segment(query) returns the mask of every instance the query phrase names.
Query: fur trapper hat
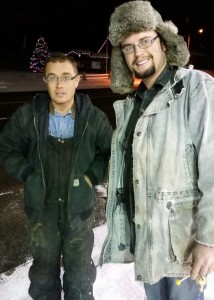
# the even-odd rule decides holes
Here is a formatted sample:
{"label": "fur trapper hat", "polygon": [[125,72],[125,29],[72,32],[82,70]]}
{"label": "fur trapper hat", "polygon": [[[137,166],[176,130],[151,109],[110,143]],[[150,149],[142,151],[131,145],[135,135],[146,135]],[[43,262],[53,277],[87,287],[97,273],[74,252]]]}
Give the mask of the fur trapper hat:
{"label": "fur trapper hat", "polygon": [[133,90],[133,75],[127,66],[121,48],[121,43],[123,39],[129,36],[132,32],[147,31],[156,31],[159,35],[164,43],[166,50],[167,62],[172,65],[179,66],[185,66],[189,60],[189,53],[186,42],[184,41],[183,37],[177,34],[178,30],[176,26],[170,21],[163,21],[160,15],[151,5],[149,1],[137,0],[127,2],[117,7],[111,16],[109,28],[109,39],[112,45],[111,62],[111,88],[113,92],[121,94],[127,93]]}

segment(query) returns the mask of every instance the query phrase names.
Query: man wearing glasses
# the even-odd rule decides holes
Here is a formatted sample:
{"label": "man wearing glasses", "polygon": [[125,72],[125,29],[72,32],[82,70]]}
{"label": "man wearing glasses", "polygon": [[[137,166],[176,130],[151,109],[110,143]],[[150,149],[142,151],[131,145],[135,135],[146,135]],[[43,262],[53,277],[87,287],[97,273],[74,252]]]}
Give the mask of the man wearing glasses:
{"label": "man wearing glasses", "polygon": [[[0,163],[8,173],[24,183],[24,193],[25,209],[31,239],[33,262],[29,272],[30,283],[29,294],[34,300],[61,300],[61,292],[63,288],[65,300],[93,300],[93,285],[96,275],[96,270],[91,257],[94,239],[93,231],[94,217],[93,211],[95,198],[94,185],[102,183],[106,178],[110,153],[110,145],[112,133],[112,128],[105,114],[92,104],[88,96],[76,92],[80,79],[78,74],[77,65],[73,58],[60,53],[51,53],[47,60],[45,69],[44,80],[47,86],[48,94],[39,94],[35,96],[32,102],[21,107],[15,112],[0,134]],[[62,259],[64,270],[61,284],[60,268]]]}
{"label": "man wearing glasses", "polygon": [[[214,112],[214,78],[203,72],[186,68],[189,58],[189,52],[185,41],[177,32],[176,26],[170,21],[164,22],[159,14],[151,5],[149,1],[129,1],[116,8],[110,19],[109,38],[112,44],[111,63],[111,88],[115,93],[129,93],[127,98],[114,103],[117,127],[113,135],[109,174],[107,212],[108,235],[102,250],[101,263],[114,262],[134,262],[135,277],[137,281],[143,282],[148,300],[203,300],[206,283],[206,275],[214,270],[214,228],[213,224],[214,208],[214,132],[213,128]],[[142,80],[137,89],[133,90],[133,76]]]}

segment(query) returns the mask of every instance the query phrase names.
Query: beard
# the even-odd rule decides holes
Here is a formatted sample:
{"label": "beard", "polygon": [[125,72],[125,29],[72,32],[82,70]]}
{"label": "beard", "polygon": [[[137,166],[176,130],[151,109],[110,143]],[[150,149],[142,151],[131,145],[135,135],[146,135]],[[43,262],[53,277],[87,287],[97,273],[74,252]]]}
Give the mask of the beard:
{"label": "beard", "polygon": [[154,73],[155,75],[156,70],[154,65],[153,64],[150,68],[142,72],[140,72],[134,71],[134,73],[136,77],[136,78],[140,79],[144,79],[149,77],[153,75]]}

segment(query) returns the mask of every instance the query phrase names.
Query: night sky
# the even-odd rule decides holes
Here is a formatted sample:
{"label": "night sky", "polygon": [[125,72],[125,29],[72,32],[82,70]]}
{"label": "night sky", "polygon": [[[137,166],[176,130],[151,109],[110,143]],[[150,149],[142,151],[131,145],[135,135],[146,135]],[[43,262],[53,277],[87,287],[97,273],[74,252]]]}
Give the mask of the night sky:
{"label": "night sky", "polygon": [[[125,2],[117,0],[98,1],[74,0],[67,1],[47,0],[19,0],[5,1],[1,3],[0,14],[1,42],[0,53],[3,58],[30,56],[39,37],[43,36],[48,45],[50,51],[54,51],[59,50],[67,53],[73,49],[86,49],[96,52],[98,51],[108,35],[109,18],[115,7]],[[179,33],[186,38],[188,29],[191,34],[191,47],[199,51],[209,53],[213,53],[214,40],[213,36],[214,26],[213,0],[204,0],[197,4],[192,0],[182,0],[178,1],[172,0],[150,0],[153,7],[157,9],[162,16],[164,20],[172,20],[179,30]],[[203,35],[198,35],[197,30],[201,27],[205,28]],[[186,22],[188,17],[189,23]]]}

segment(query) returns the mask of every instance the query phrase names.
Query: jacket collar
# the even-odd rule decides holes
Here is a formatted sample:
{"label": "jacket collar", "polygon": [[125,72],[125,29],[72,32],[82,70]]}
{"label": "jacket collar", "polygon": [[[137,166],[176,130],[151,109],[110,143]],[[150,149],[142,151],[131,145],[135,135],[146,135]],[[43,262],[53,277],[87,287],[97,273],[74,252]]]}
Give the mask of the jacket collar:
{"label": "jacket collar", "polygon": [[[76,111],[81,119],[88,119],[92,108],[92,104],[90,99],[88,95],[87,94],[77,93],[76,92],[74,99],[76,107]],[[49,111],[50,105],[50,97],[48,93],[39,93],[41,94],[36,94],[33,99],[33,112],[34,114],[38,114]]]}

